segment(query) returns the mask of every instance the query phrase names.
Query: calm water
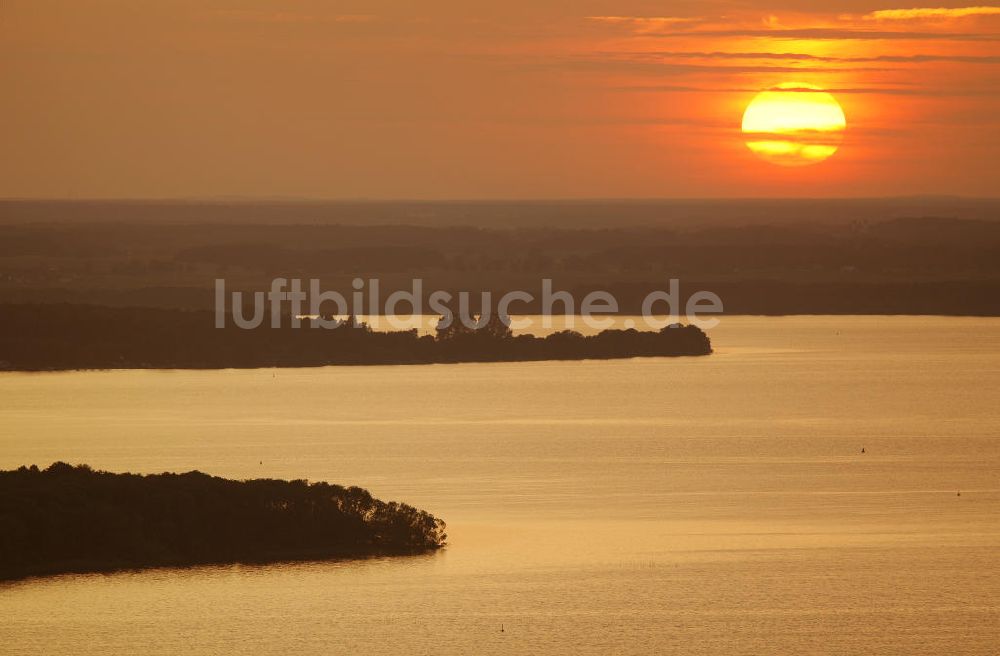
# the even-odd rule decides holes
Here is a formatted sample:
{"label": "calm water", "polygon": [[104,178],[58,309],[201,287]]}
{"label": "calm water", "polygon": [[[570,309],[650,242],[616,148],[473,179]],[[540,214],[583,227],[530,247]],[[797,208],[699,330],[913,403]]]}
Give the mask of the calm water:
{"label": "calm water", "polygon": [[595,654],[622,653],[742,654],[993,654],[1000,638],[1000,319],[890,317],[727,318],[711,334],[718,353],[712,357],[621,361],[196,372],[93,372],[54,374],[0,374],[0,468],[65,459],[115,471],[201,470],[229,477],[300,477],[366,486],[379,497],[409,501],[448,520],[451,546],[433,556],[360,562],[218,567],[48,578],[0,585],[0,652],[7,654],[422,654]]}

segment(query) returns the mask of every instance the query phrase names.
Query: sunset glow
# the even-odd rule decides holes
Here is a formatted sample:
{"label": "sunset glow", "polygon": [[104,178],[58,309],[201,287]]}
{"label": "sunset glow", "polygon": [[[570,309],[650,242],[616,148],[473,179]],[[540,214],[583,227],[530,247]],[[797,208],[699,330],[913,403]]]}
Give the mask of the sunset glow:
{"label": "sunset glow", "polygon": [[766,161],[785,166],[798,166],[819,163],[836,152],[846,125],[846,119],[842,108],[833,96],[813,85],[792,82],[759,93],[748,106],[743,116],[742,131],[747,139],[747,147]]}
{"label": "sunset glow", "polygon": [[473,198],[889,196],[914,194],[993,195],[1000,172],[1000,7],[973,3],[769,3],[529,2],[518,0],[488,9],[451,0],[425,5],[392,1],[370,6],[336,2],[259,0],[252,3],[45,0],[50,11],[38,11],[38,0],[8,0],[0,26],[1,80],[15,93],[1,109],[0,134],[7,155],[0,164],[0,195],[16,197],[274,197],[406,199]]}

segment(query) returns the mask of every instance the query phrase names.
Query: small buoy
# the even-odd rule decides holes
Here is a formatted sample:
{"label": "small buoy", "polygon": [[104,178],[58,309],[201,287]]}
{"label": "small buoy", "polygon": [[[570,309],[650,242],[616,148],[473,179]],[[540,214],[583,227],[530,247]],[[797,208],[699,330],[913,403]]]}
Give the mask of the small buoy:
{"label": "small buoy", "polygon": [[961,491],[957,492],[957,496],[961,497],[959,496],[961,496],[961,492],[959,492]]}
{"label": "small buoy", "polygon": [[861,452],[862,454],[866,453],[866,451],[864,447],[862,447]]}
{"label": "small buoy", "polygon": [[502,623],[501,626],[500,632],[504,632],[504,626]]}

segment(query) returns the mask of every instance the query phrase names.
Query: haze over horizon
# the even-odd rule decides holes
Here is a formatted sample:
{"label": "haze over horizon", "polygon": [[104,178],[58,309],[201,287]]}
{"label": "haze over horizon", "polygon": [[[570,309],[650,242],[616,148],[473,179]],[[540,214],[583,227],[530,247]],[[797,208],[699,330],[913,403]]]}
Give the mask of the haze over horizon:
{"label": "haze over horizon", "polygon": [[754,202],[820,202],[824,201],[845,202],[928,200],[954,200],[991,202],[1000,200],[1000,194],[913,194],[812,197],[792,196],[589,196],[570,197],[564,196],[514,197],[404,197],[331,196],[285,195],[242,195],[236,194],[173,196],[0,196],[0,202],[63,202],[76,203],[98,202],[201,203],[365,203],[377,204],[410,203],[430,204],[471,203],[556,203],[578,204],[618,202],[625,203],[737,203],[745,201]]}

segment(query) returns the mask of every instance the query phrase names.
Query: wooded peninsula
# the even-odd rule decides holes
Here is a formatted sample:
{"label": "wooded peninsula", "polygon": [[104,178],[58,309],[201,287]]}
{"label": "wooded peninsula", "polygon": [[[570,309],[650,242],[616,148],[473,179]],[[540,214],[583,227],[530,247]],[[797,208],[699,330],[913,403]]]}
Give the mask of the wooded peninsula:
{"label": "wooded peninsula", "polygon": [[561,360],[710,355],[712,349],[709,337],[696,326],[671,325],[658,331],[606,330],[588,337],[569,329],[543,337],[513,334],[508,324],[494,319],[473,330],[457,322],[433,335],[421,335],[415,330],[376,332],[369,326],[351,319],[332,329],[313,329],[306,318],[298,328],[286,319],[276,328],[240,329],[229,320],[224,328],[216,328],[212,311],[112,307],[60,304],[0,305],[0,370],[30,371],[128,368],[195,369],[285,367]]}
{"label": "wooded peninsula", "polygon": [[229,480],[194,471],[181,474],[136,475],[94,471],[86,465],[74,466],[59,462],[43,470],[33,466],[0,472],[0,579],[73,572],[109,571],[134,568],[244,562],[253,563],[418,554],[437,550],[446,543],[445,523],[432,515],[405,504],[378,500],[364,489],[300,480]]}

